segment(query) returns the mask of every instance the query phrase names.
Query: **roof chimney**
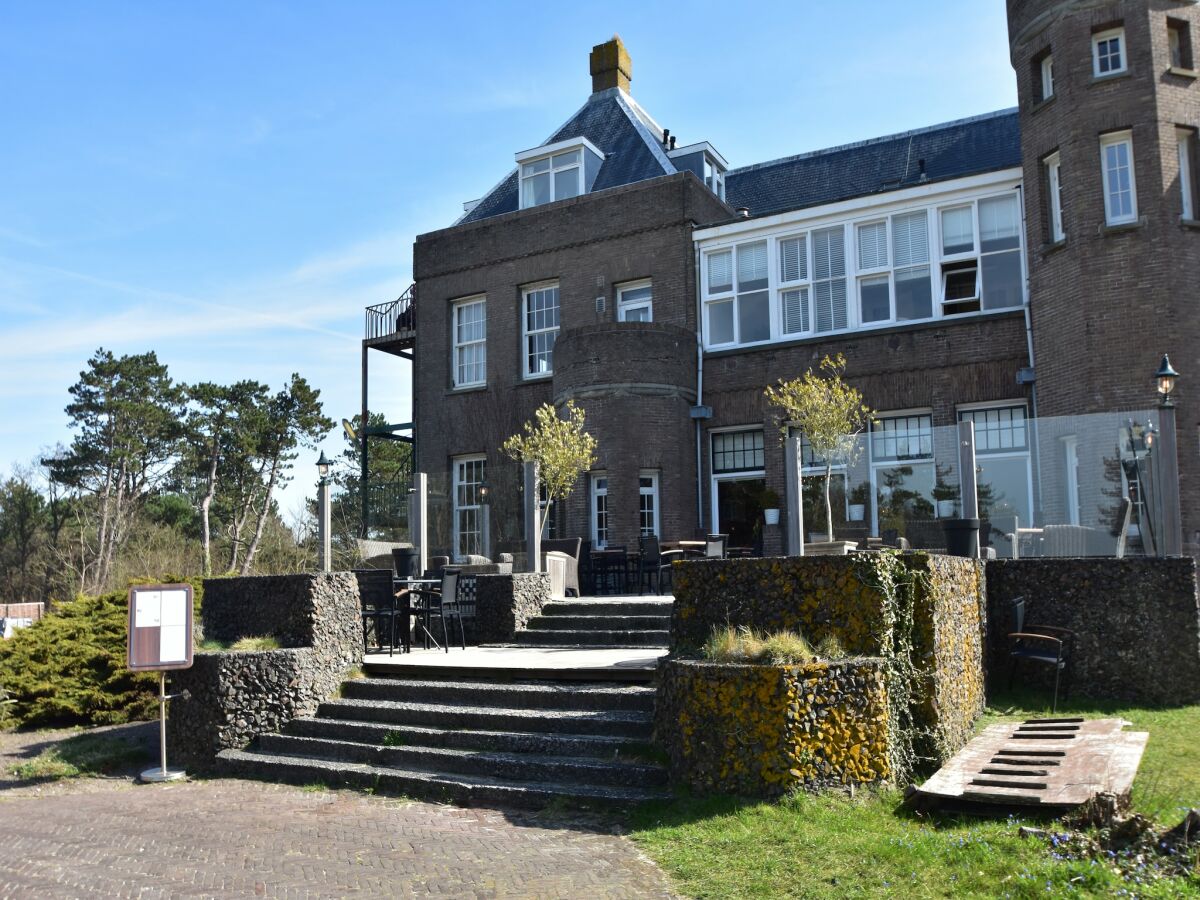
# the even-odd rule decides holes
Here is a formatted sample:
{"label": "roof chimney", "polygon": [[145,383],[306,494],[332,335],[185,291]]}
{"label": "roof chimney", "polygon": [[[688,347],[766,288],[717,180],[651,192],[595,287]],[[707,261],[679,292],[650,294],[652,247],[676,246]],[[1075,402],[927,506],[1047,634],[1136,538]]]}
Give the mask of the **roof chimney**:
{"label": "roof chimney", "polygon": [[592,78],[593,93],[616,87],[628,93],[630,89],[632,66],[631,59],[623,43],[617,34],[612,39],[604,43],[594,46],[589,57],[590,71]]}

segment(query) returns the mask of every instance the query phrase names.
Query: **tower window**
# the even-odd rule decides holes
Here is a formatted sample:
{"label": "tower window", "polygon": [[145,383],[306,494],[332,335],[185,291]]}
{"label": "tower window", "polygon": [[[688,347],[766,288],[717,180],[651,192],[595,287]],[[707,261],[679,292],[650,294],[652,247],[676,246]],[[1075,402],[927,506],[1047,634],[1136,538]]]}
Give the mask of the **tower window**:
{"label": "tower window", "polygon": [[1180,69],[1193,69],[1193,63],[1189,22],[1168,18],[1167,23],[1167,29],[1170,67]]}
{"label": "tower window", "polygon": [[1092,36],[1093,70],[1095,77],[1106,77],[1127,71],[1127,63],[1125,43],[1125,31],[1123,26],[1096,33]]}
{"label": "tower window", "polygon": [[1043,102],[1053,97],[1055,92],[1054,79],[1054,70],[1053,57],[1048,49],[1033,59],[1033,70],[1032,74],[1034,86],[1034,95],[1037,102]]}
{"label": "tower window", "polygon": [[1126,131],[1104,135],[1101,139],[1101,157],[1106,219],[1108,225],[1128,224],[1137,221],[1137,203],[1133,161],[1132,132]]}
{"label": "tower window", "polygon": [[1194,220],[1196,216],[1196,191],[1193,162],[1195,139],[1195,133],[1192,129],[1177,128],[1177,145],[1179,172],[1179,180],[1182,202],[1182,217],[1186,220]]}
{"label": "tower window", "polygon": [[1066,236],[1063,221],[1061,187],[1061,156],[1056,152],[1045,159],[1048,222],[1049,226],[1049,236],[1051,243],[1057,243],[1064,240]]}

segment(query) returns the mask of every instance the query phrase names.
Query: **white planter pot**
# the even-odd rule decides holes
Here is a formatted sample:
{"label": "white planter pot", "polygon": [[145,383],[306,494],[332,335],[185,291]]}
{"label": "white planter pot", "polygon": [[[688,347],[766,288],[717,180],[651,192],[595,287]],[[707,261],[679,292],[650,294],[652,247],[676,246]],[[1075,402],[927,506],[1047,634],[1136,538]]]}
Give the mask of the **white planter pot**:
{"label": "white planter pot", "polygon": [[763,510],[765,523],[768,525],[778,525],[780,517],[780,509],[776,508],[769,508]]}
{"label": "white planter pot", "polygon": [[939,500],[937,503],[937,513],[939,518],[953,518],[956,514],[956,508],[957,502],[954,500]]}
{"label": "white planter pot", "polygon": [[860,522],[865,519],[865,504],[848,504],[848,521]]}

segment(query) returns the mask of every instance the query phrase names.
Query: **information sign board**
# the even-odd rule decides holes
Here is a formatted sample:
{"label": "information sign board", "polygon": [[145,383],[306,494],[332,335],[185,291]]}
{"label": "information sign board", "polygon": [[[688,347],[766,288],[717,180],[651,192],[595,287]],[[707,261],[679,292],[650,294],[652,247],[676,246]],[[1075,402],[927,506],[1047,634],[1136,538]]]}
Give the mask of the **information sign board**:
{"label": "information sign board", "polygon": [[192,631],[193,590],[189,584],[172,584],[168,585],[142,585],[131,587],[129,593],[128,666],[131,670],[154,671],[190,668],[193,662]]}

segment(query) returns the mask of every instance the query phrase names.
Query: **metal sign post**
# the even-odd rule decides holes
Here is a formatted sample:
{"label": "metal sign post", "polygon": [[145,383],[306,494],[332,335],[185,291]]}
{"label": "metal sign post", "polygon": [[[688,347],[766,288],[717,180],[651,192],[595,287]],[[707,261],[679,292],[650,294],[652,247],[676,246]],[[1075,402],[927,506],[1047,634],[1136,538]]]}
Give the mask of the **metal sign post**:
{"label": "metal sign post", "polygon": [[166,724],[167,701],[178,696],[166,694],[166,671],[190,668],[193,662],[192,630],[193,604],[192,587],[186,584],[135,586],[129,590],[128,667],[134,671],[158,671],[160,675],[159,695],[160,717],[160,766],[141,772],[140,779],[144,784],[179,780],[187,776],[183,770],[170,770],[167,765]]}

